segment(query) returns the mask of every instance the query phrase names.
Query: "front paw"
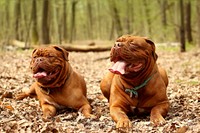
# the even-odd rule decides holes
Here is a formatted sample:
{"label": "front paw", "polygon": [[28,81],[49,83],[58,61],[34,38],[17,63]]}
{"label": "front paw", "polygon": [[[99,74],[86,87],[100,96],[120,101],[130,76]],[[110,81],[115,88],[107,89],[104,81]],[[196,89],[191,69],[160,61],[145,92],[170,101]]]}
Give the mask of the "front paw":
{"label": "front paw", "polygon": [[29,96],[25,93],[24,92],[17,94],[15,97],[16,100],[21,100],[25,98],[26,97],[27,97]]}
{"label": "front paw", "polygon": [[166,123],[165,119],[160,115],[152,115],[150,118],[151,123],[155,126],[160,126]]}
{"label": "front paw", "polygon": [[53,120],[53,117],[49,114],[43,114],[42,119],[44,122],[49,122]]}
{"label": "front paw", "polygon": [[124,119],[120,119],[117,123],[116,127],[117,129],[124,128],[131,128],[132,126],[132,124],[130,120],[126,118],[122,118]]}
{"label": "front paw", "polygon": [[85,114],[85,116],[84,114],[85,118],[97,119],[97,116],[96,116],[92,114]]}

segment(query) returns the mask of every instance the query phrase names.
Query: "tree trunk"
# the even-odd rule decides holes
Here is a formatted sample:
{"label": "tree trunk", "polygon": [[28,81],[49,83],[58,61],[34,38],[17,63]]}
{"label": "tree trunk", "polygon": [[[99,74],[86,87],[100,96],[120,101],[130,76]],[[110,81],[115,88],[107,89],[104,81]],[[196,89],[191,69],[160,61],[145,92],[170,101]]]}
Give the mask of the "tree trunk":
{"label": "tree trunk", "polygon": [[39,37],[37,27],[37,5],[36,7],[37,3],[36,5],[36,0],[33,0],[32,3],[32,42],[35,44],[37,44],[39,40]]}
{"label": "tree trunk", "polygon": [[196,10],[197,12],[197,25],[198,29],[197,34],[197,42],[199,49],[200,47],[200,0],[197,0]]}
{"label": "tree trunk", "polygon": [[58,40],[59,44],[62,44],[62,35],[63,37],[62,32],[62,20],[59,14],[62,14],[60,13],[60,9],[57,5],[57,8],[56,6],[54,10],[55,18],[57,19],[54,19],[55,23],[55,27],[58,27],[57,28],[57,31],[56,28],[54,29],[58,32],[55,33],[58,34]]}
{"label": "tree trunk", "polygon": [[20,28],[19,30],[20,26],[21,12],[21,0],[16,0],[15,7],[15,14],[14,12],[15,16],[15,39],[17,40],[21,40],[20,35]]}
{"label": "tree trunk", "polygon": [[88,20],[88,30],[87,28],[88,34],[88,38],[94,39],[93,38],[93,20],[92,9],[91,0],[87,0],[87,14],[88,18],[87,16]]}
{"label": "tree trunk", "polygon": [[73,0],[72,2],[71,15],[71,30],[69,43],[73,43],[72,42],[75,37],[75,24],[76,10],[76,5],[78,1],[77,0]]}
{"label": "tree trunk", "polygon": [[160,7],[161,13],[161,21],[163,29],[163,35],[162,40],[164,40],[165,39],[167,35],[166,35],[167,21],[167,15],[166,11],[168,7],[168,3],[167,0],[158,0],[158,3]]}
{"label": "tree trunk", "polygon": [[49,30],[50,32],[49,27],[49,0],[43,0],[43,4],[42,19],[42,43],[45,44],[50,44],[50,38],[49,33],[50,35]]}
{"label": "tree trunk", "polygon": [[168,5],[167,0],[162,0],[161,3],[161,11],[162,15],[161,13],[162,17],[162,24],[165,29],[167,25],[167,17],[166,13],[167,5]]}
{"label": "tree trunk", "polygon": [[151,35],[151,25],[150,12],[149,7],[147,3],[147,0],[143,0],[145,9],[145,13],[146,17],[147,21],[146,19],[147,23],[148,29],[148,34]]}
{"label": "tree trunk", "polygon": [[63,0],[63,39],[66,41],[68,37],[67,32],[68,28],[67,27],[67,0]]}
{"label": "tree trunk", "polygon": [[110,0],[109,3],[109,5],[111,9],[112,17],[115,23],[115,27],[117,31],[118,36],[121,36],[123,33],[123,31],[121,23],[119,14],[118,10],[116,6],[115,0]]}
{"label": "tree trunk", "polygon": [[186,9],[185,7],[186,11],[185,14],[186,12],[186,17],[185,15],[186,19],[185,23],[186,21],[186,28],[185,26],[186,30],[186,33],[188,42],[191,43],[192,43],[193,40],[192,35],[191,20],[191,4],[190,0],[187,0],[186,5]]}
{"label": "tree trunk", "polygon": [[[4,20],[1,21],[5,24],[1,24],[4,25],[6,27],[10,27],[10,12],[9,14],[10,10],[9,5],[10,5],[10,1],[7,1],[5,4],[5,16]],[[8,28],[4,28],[5,32],[4,33],[3,38],[5,38],[5,44],[8,44],[10,39],[10,33],[14,32]]]}
{"label": "tree trunk", "polygon": [[98,18],[97,23],[97,28],[98,32],[96,33],[97,37],[97,39],[99,39],[103,37],[104,33],[103,34],[102,21],[101,16],[102,10],[101,12],[102,8],[101,6],[103,6],[99,3],[102,3],[98,0],[96,1],[97,3],[97,15],[98,13],[97,17],[98,15],[97,20]]}
{"label": "tree trunk", "polygon": [[133,27],[132,29],[133,25],[132,27],[133,23],[133,13],[134,15],[133,8],[133,4],[134,6],[133,2],[135,1],[131,0],[126,0],[127,7],[126,12],[127,16],[126,14],[126,26],[127,34],[131,34],[133,31]]}
{"label": "tree trunk", "polygon": [[185,36],[184,21],[184,11],[183,0],[179,0],[180,8],[180,44],[181,42],[180,48],[181,52],[185,52],[186,51],[185,46]]}

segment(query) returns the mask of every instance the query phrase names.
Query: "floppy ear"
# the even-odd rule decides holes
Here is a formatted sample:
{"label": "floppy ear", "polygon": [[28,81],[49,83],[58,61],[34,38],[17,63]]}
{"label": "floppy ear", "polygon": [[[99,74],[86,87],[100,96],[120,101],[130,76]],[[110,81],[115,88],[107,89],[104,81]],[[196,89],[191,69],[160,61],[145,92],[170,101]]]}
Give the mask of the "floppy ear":
{"label": "floppy ear", "polygon": [[32,56],[37,50],[37,48],[35,48],[32,53]]}
{"label": "floppy ear", "polygon": [[155,46],[154,42],[147,38],[145,38],[145,41],[149,44],[151,45],[152,49],[152,56],[153,56],[156,61],[158,57],[158,56],[155,52]]}
{"label": "floppy ear", "polygon": [[54,45],[53,48],[54,48],[59,51],[62,52],[63,56],[66,61],[68,61],[68,57],[69,53],[63,48],[59,46]]}

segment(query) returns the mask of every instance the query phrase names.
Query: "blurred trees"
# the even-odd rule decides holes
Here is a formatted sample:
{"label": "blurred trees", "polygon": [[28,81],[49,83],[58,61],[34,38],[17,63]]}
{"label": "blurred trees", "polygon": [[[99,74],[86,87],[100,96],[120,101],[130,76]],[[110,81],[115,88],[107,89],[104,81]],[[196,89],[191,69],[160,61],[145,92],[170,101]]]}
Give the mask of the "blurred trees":
{"label": "blurred trees", "polygon": [[200,46],[200,1],[198,0],[196,5],[197,15],[197,29],[196,27],[197,31],[197,35],[196,38],[197,36],[197,41],[199,48]]}
{"label": "blurred trees", "polygon": [[181,0],[183,3],[183,13],[185,14],[181,21],[181,10],[180,1],[174,0],[101,0],[0,0],[0,17],[1,15],[0,24],[0,43],[6,43],[10,40],[17,40],[25,42],[27,41],[30,44],[38,44],[42,43],[46,44],[53,43],[61,43],[72,42],[75,40],[87,40],[98,39],[105,40],[114,39],[123,34],[130,34],[150,37],[157,42],[180,42],[181,38],[180,29],[185,31],[184,35],[187,42],[200,45],[200,11],[199,7],[200,3],[199,0]]}
{"label": "blurred trees", "polygon": [[38,30],[37,29],[38,25],[37,18],[37,8],[36,4],[37,6],[37,1],[36,0],[32,0],[32,9],[31,14],[32,16],[31,17],[32,21],[31,19],[32,23],[32,40],[31,41],[35,44],[37,44],[39,40]]}
{"label": "blurred trees", "polygon": [[15,32],[14,36],[15,34],[15,39],[20,40],[21,40],[22,36],[21,38],[21,32],[19,31],[23,29],[19,28],[21,27],[21,18],[22,20],[21,15],[21,0],[17,0],[15,4],[15,13],[14,11],[15,19],[14,17],[15,21]]}
{"label": "blurred trees", "polygon": [[181,42],[180,48],[181,52],[185,52],[186,51],[185,46],[185,32],[184,17],[185,16],[184,13],[185,15],[184,10],[183,0],[179,0],[180,8],[180,29],[179,27],[180,31],[180,44]]}
{"label": "blurred trees", "polygon": [[42,17],[42,29],[41,27],[42,31],[42,42],[40,43],[45,44],[50,44],[51,42],[50,43],[50,38],[49,33],[50,35],[50,28],[49,30],[50,26],[50,22],[51,20],[49,19],[50,15],[49,17],[50,13],[50,9],[49,2],[51,1],[47,0],[43,0],[43,4]]}

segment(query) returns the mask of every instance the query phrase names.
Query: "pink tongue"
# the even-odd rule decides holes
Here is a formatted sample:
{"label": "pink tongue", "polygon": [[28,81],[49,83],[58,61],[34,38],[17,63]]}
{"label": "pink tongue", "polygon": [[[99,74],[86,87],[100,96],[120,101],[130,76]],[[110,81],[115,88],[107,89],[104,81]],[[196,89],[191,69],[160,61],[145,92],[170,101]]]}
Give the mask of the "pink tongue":
{"label": "pink tongue", "polygon": [[47,76],[47,73],[45,72],[39,72],[35,74],[32,76],[35,78],[42,78]]}
{"label": "pink tongue", "polygon": [[118,61],[115,63],[114,64],[109,70],[113,73],[118,74],[125,74],[125,69],[126,63],[123,61]]}

